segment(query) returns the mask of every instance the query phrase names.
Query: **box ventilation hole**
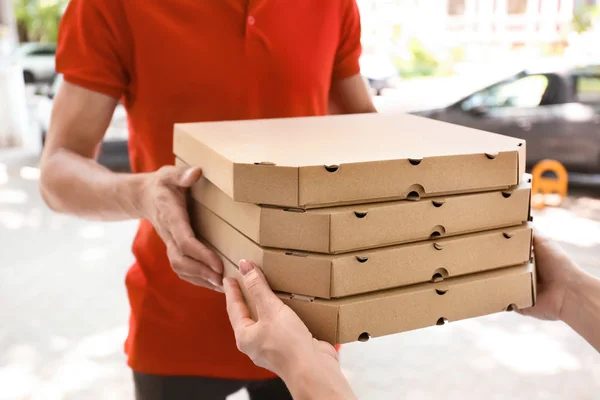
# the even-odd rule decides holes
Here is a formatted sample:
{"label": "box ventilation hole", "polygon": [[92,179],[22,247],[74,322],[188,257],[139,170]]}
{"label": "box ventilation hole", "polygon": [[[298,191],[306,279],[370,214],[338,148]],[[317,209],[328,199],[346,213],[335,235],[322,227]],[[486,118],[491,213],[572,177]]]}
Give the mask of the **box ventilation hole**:
{"label": "box ventilation hole", "polygon": [[447,278],[448,278],[449,274],[447,270],[444,268],[439,268],[433,273],[431,281],[434,282],[438,282],[442,281]]}
{"label": "box ventilation hole", "polygon": [[283,211],[286,212],[304,213],[306,212],[306,210],[294,208],[283,208]]}
{"label": "box ventilation hole", "polygon": [[416,191],[410,191],[407,196],[407,200],[416,201],[420,200],[420,194]]}
{"label": "box ventilation hole", "polygon": [[255,162],[254,165],[273,166],[277,165],[276,164],[272,162],[264,161],[260,161],[262,162]]}
{"label": "box ventilation hole", "polygon": [[422,161],[422,159],[409,159],[410,164],[414,166],[415,166],[419,165]]}
{"label": "box ventilation hole", "polygon": [[509,232],[504,232],[503,235],[506,239],[509,239],[513,237],[513,234]]}
{"label": "box ventilation hole", "polygon": [[432,232],[430,235],[430,239],[438,238],[442,236],[442,235],[446,233],[446,228],[441,225],[437,225],[439,226],[435,226],[432,230]]}
{"label": "box ventilation hole", "polygon": [[331,173],[338,171],[339,167],[338,165],[326,165],[324,166],[327,171]]}
{"label": "box ventilation hole", "polygon": [[512,193],[511,192],[507,192],[504,191],[503,190],[502,195],[504,198],[508,198],[511,197]]}
{"label": "box ventilation hole", "polygon": [[516,304],[512,303],[507,306],[506,311],[511,312],[509,311],[514,311],[518,310],[518,306]]}
{"label": "box ventilation hole", "polygon": [[367,216],[368,212],[364,212],[356,211],[354,213],[356,217],[361,219]]}
{"label": "box ventilation hole", "polygon": [[449,291],[446,289],[435,289],[436,293],[439,295],[444,295]]}
{"label": "box ventilation hole", "polygon": [[356,256],[357,261],[360,263],[364,263],[368,261],[369,259],[368,257],[362,256]]}
{"label": "box ventilation hole", "polygon": [[285,255],[289,256],[302,257],[308,257],[308,254],[299,253],[290,251],[286,251],[285,254]]}
{"label": "box ventilation hole", "polygon": [[436,243],[438,242],[434,243],[433,242],[433,246],[436,250],[440,250],[440,252],[443,248],[443,245],[440,243]]}
{"label": "box ventilation hole", "polygon": [[444,317],[442,317],[437,320],[436,325],[440,326],[448,324],[448,319]]}
{"label": "box ventilation hole", "polygon": [[498,155],[498,153],[487,153],[485,154],[488,159],[495,159]]}
{"label": "box ventilation hole", "polygon": [[408,200],[418,201],[425,193],[424,187],[422,185],[418,184],[413,184],[407,190],[408,194],[406,198]]}
{"label": "box ventilation hole", "polygon": [[521,141],[519,144],[518,142],[518,147],[522,147],[523,145],[523,144]]}
{"label": "box ventilation hole", "polygon": [[371,337],[371,335],[367,332],[362,332],[358,337],[358,341],[361,342],[367,342]]}
{"label": "box ventilation hole", "polygon": [[438,208],[443,206],[445,202],[444,200],[432,200],[432,205],[433,203],[434,207]]}

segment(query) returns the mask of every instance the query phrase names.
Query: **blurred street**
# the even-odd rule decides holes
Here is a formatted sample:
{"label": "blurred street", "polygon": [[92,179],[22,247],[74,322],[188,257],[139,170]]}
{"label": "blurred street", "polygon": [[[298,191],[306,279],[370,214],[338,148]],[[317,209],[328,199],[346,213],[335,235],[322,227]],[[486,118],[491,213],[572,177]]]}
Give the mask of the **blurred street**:
{"label": "blurred street", "polygon": [[[86,222],[54,214],[44,205],[39,194],[37,157],[13,153],[7,156],[0,153],[0,241],[2,245],[0,278],[0,320],[6,322],[0,331],[0,400],[72,400],[133,399],[130,374],[126,366],[122,349],[127,330],[128,307],[124,283],[125,272],[132,261],[130,246],[137,222],[109,223]],[[525,318],[513,313],[503,313],[479,319],[464,321],[345,346],[341,353],[343,367],[359,398],[364,399],[487,399],[570,399],[593,400],[600,398],[600,355],[562,323],[543,322]],[[569,198],[564,208],[546,210],[535,217],[537,227],[561,242],[578,263],[592,273],[600,276],[600,189],[583,189]]]}

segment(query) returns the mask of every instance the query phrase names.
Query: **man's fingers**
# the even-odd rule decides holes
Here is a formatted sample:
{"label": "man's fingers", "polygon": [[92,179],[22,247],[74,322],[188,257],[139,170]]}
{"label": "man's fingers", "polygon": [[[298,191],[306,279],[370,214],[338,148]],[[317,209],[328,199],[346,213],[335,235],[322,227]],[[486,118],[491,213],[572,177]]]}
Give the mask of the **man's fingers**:
{"label": "man's fingers", "polygon": [[168,222],[171,230],[170,234],[173,238],[178,248],[182,254],[207,265],[218,274],[222,274],[223,270],[223,264],[220,258],[212,251],[196,238],[189,222],[188,214],[183,210],[173,210],[169,216]]}
{"label": "man's fingers", "polygon": [[174,270],[179,275],[183,275],[195,277],[209,282],[215,286],[222,287],[222,274],[216,272],[211,268],[205,264],[189,257],[180,252],[179,250],[170,248],[168,252],[169,259]]}
{"label": "man's fingers", "polygon": [[170,229],[170,233],[181,253],[191,258],[201,262],[207,265],[217,273],[221,274],[223,271],[223,263],[219,257],[196,238],[189,221],[189,216],[184,207],[173,207],[167,217],[167,222]]}
{"label": "man's fingers", "polygon": [[261,270],[251,262],[246,260],[240,260],[240,271],[243,276],[243,281],[248,293],[252,298],[252,302],[256,305],[256,309],[259,315],[263,314],[267,314],[278,309],[281,304],[281,302],[270,288]]}
{"label": "man's fingers", "polygon": [[244,300],[238,284],[236,280],[231,278],[227,278],[223,280],[226,298],[227,312],[229,316],[229,319],[234,331],[241,329],[250,325],[255,322],[251,318],[249,310]]}
{"label": "man's fingers", "polygon": [[224,293],[224,289],[222,287],[213,285],[213,284],[207,281],[202,279],[195,276],[191,276],[183,274],[179,274],[180,279],[181,279],[194,285],[197,286],[212,290],[217,292]]}

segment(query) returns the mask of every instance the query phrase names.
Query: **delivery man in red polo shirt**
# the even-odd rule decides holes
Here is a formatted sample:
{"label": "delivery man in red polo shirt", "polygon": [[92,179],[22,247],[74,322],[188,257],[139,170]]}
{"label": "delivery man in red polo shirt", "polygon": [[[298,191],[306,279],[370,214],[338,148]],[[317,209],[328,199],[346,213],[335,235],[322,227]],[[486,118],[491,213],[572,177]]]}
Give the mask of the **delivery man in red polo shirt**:
{"label": "delivery man in red polo shirt", "polygon": [[[56,98],[48,137],[42,160],[41,191],[48,205],[56,211],[97,220],[141,219],[132,249],[136,259],[125,280],[131,306],[130,329],[125,347],[133,374],[138,399],[220,399],[246,385],[255,398],[277,398],[288,396],[282,383],[266,370],[257,367],[237,349],[225,309],[225,299],[222,293],[222,265],[217,257],[193,237],[185,207],[185,190],[200,178],[201,170],[176,168],[172,151],[173,123],[185,122],[325,115],[333,110],[337,113],[374,112],[374,108],[359,73],[360,21],[355,0],[71,0],[62,21],[57,52],[57,69],[66,79]],[[129,148],[133,174],[116,174],[97,164],[94,159],[118,100],[127,108],[129,123]]]}

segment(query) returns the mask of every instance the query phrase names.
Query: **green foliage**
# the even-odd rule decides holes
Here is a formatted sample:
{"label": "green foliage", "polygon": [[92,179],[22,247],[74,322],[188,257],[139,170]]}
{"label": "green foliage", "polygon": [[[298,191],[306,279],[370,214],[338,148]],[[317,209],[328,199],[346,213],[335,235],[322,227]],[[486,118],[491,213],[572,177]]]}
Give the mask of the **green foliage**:
{"label": "green foliage", "polygon": [[418,39],[413,38],[409,40],[408,49],[411,56],[411,60],[396,60],[396,65],[400,73],[403,78],[409,78],[435,76],[451,74],[451,70],[444,65],[436,58],[434,54],[427,50]]}
{"label": "green foliage", "polygon": [[62,13],[69,0],[13,0],[20,40],[23,42],[32,42],[55,43],[57,39],[60,20]]}
{"label": "green foliage", "polygon": [[600,21],[600,6],[592,6],[589,5],[580,7],[575,11],[574,16],[572,22],[572,26],[574,30],[578,33],[582,33],[587,31],[591,29],[594,25],[594,23],[598,24]]}

